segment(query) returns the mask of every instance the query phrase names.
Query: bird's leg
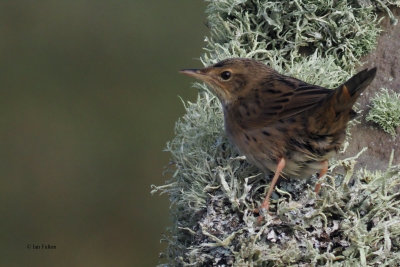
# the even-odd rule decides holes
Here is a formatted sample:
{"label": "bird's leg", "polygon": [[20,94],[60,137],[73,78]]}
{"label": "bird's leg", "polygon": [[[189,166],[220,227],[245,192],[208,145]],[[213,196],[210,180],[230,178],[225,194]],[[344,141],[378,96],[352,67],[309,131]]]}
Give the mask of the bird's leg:
{"label": "bird's leg", "polygon": [[264,212],[268,212],[269,210],[270,198],[274,189],[275,186],[280,176],[280,174],[284,168],[285,166],[285,160],[284,158],[280,158],[273,178],[270,185],[269,189],[265,198],[262,204],[259,209],[260,215],[258,218],[258,222],[260,223],[262,221],[263,217],[262,213]]}
{"label": "bird's leg", "polygon": [[[322,168],[319,174],[318,179],[322,178],[327,172],[328,168],[328,161],[326,160],[325,159],[322,163]],[[320,190],[321,186],[321,183],[317,182],[315,186],[315,190],[314,190],[316,194],[318,194]]]}

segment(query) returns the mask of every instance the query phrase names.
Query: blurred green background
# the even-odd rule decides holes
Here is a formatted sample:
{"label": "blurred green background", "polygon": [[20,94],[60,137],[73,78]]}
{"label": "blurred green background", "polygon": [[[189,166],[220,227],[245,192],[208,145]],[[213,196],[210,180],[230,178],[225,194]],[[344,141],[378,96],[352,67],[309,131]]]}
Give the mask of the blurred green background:
{"label": "blurred green background", "polygon": [[[66,0],[46,1],[0,1],[0,252],[0,266],[153,266],[159,263],[158,255],[165,247],[159,240],[170,222],[168,196],[150,195],[150,184],[164,184],[166,177],[162,177],[164,166],[168,164],[169,155],[162,151],[166,142],[172,138],[174,123],[184,112],[178,94],[185,99],[194,99],[197,91],[191,87],[191,80],[178,74],[177,70],[187,67],[199,67],[204,37],[208,32],[205,23],[205,3],[201,1],[176,0],[172,1],[138,0],[123,1],[87,0],[76,1]],[[56,250],[34,250],[26,248],[27,244],[43,244],[57,245]]]}

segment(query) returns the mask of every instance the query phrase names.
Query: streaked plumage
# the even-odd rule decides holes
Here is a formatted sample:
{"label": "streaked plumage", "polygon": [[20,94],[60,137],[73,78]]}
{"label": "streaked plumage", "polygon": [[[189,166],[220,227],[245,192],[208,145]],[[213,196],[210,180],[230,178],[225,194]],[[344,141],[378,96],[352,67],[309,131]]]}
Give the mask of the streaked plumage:
{"label": "streaked plumage", "polygon": [[300,80],[282,75],[260,62],[250,59],[235,58],[225,60],[206,68],[197,70],[185,70],[181,72],[210,84],[221,103],[224,111],[226,133],[232,142],[246,157],[249,162],[254,164],[265,172],[269,171],[276,172],[267,197],[262,206],[268,210],[269,206],[269,196],[280,174],[284,176],[306,178],[321,170],[325,174],[327,167],[327,160],[338,151],[345,138],[346,125],[356,114],[351,108],[361,93],[371,82],[375,78],[376,68],[361,71],[336,89],[327,89],[319,86],[308,84]]}

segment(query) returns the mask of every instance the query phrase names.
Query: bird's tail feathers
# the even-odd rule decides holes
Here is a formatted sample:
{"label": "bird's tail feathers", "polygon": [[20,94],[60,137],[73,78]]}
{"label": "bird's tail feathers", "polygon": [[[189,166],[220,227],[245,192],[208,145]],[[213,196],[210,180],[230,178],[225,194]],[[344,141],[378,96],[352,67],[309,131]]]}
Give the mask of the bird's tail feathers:
{"label": "bird's tail feathers", "polygon": [[374,78],[376,74],[377,68],[375,67],[369,70],[367,68],[355,75],[343,84],[348,88],[346,89],[348,89],[351,96],[357,96],[362,93],[363,90],[371,83]]}
{"label": "bird's tail feathers", "polygon": [[343,109],[353,106],[357,99],[360,95],[367,87],[371,83],[374,78],[376,74],[377,68],[375,67],[369,70],[365,69],[352,77],[347,81],[336,89],[336,95],[338,104],[342,106]]}

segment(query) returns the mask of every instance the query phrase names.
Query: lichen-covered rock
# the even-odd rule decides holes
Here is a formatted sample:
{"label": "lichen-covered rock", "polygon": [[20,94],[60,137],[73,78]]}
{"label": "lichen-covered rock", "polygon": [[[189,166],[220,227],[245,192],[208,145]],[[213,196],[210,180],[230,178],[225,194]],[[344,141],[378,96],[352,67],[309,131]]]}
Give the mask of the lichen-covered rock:
{"label": "lichen-covered rock", "polygon": [[366,118],[367,121],[372,121],[379,125],[384,131],[388,133],[394,137],[396,136],[396,129],[400,124],[400,95],[395,92],[390,92],[387,88],[382,88],[380,92],[372,99],[372,107],[368,114]]}
{"label": "lichen-covered rock", "polygon": [[[273,196],[271,213],[262,225],[258,225],[253,211],[261,202],[269,183],[269,178],[247,162],[226,139],[223,129],[223,114],[219,103],[204,84],[196,83],[200,94],[195,102],[184,102],[186,113],[176,124],[176,137],[167,144],[167,149],[171,154],[171,177],[166,185],[154,187],[154,191],[166,192],[170,195],[173,225],[167,238],[169,245],[165,255],[168,266],[387,266],[395,266],[400,260],[400,168],[391,163],[385,172],[353,171],[357,156],[344,160],[332,160],[330,171],[323,183],[323,188],[318,196],[312,190],[316,178],[301,180],[282,180]],[[319,1],[307,0],[285,1],[251,0],[221,0],[209,2],[207,12],[211,35],[206,38],[206,51],[201,59],[207,65],[229,57],[251,57],[263,61],[279,71],[325,87],[335,87],[351,75],[360,57],[374,48],[379,30],[376,12],[378,7],[393,15],[385,8],[395,4],[400,5],[400,1]]]}

